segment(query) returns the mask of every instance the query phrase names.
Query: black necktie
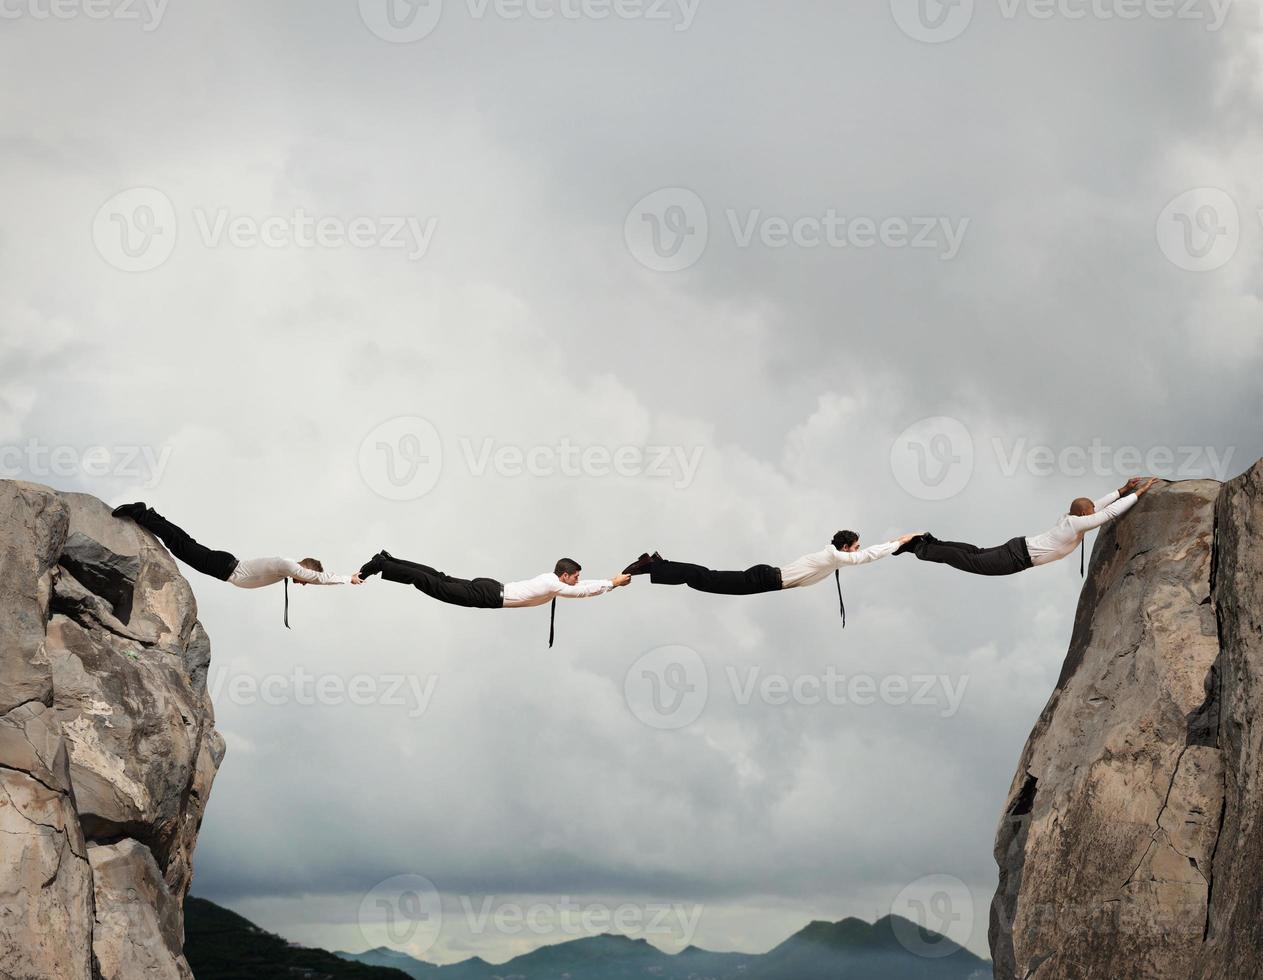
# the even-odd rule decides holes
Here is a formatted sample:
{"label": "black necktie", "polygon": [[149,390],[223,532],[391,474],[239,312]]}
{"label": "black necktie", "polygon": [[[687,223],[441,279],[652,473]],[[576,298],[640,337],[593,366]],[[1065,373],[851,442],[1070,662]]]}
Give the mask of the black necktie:
{"label": "black necktie", "polygon": [[287,629],[291,629],[288,617],[289,605],[289,594],[288,590],[289,582],[288,576],[284,581],[284,624]]}
{"label": "black necktie", "polygon": [[835,569],[835,583],[837,587],[843,629],[846,627],[846,614],[845,607],[840,586],[840,570]]}
{"label": "black necktie", "polygon": [[1085,577],[1085,557],[1086,543],[1085,538],[1081,540],[1081,579]]}
{"label": "black necktie", "polygon": [[555,614],[557,602],[555,596],[552,600],[550,610],[550,621],[549,644],[550,649],[553,647],[555,630]]}

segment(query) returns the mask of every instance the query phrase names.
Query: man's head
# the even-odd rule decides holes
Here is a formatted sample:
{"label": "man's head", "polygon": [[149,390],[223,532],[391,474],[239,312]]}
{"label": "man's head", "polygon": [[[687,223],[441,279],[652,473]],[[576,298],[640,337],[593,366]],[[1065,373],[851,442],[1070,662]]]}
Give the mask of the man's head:
{"label": "man's head", "polygon": [[1079,517],[1091,515],[1095,513],[1095,503],[1089,498],[1080,497],[1075,499],[1070,506],[1069,513],[1073,516]]}
{"label": "man's head", "polygon": [[859,546],[859,536],[856,532],[849,530],[841,530],[836,533],[832,540],[832,546],[839,551],[848,552],[853,552],[858,550]]}
{"label": "man's head", "polygon": [[581,565],[572,559],[566,558],[561,558],[555,565],[554,573],[560,578],[562,582],[568,585],[573,585],[577,584],[581,570]]}
{"label": "man's head", "polygon": [[[312,558],[305,558],[298,562],[300,566],[315,572],[324,572],[323,564],[319,560]],[[296,579],[294,581],[298,584],[303,585],[308,584],[300,580]]]}

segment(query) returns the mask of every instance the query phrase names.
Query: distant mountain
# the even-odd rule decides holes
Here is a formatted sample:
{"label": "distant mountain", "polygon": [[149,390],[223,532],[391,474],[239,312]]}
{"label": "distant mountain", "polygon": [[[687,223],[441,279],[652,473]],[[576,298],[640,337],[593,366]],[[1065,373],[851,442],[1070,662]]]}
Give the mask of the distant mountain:
{"label": "distant mountain", "polygon": [[326,951],[295,946],[280,937],[266,932],[239,915],[203,899],[187,897],[184,903],[185,933],[185,956],[197,980],[341,980],[406,980],[408,974],[397,970],[350,962]]}
{"label": "distant mountain", "polygon": [[545,947],[496,966],[476,958],[449,966],[435,966],[383,947],[358,954],[338,953],[344,959],[365,964],[393,967],[416,980],[663,980],[991,980],[990,964],[939,934],[924,930],[907,920],[891,916],[871,925],[853,917],[836,923],[814,922],[766,954],[717,953],[691,947],[675,955],[661,952],[646,941],[606,934]]}

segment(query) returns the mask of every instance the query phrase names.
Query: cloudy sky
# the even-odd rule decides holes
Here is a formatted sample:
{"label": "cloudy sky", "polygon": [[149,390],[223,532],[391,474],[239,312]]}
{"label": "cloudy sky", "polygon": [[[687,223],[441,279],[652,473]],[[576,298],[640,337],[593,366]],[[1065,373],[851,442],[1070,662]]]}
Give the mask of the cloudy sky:
{"label": "cloudy sky", "polygon": [[[1235,475],[1260,456],[1262,80],[1258,10],[1217,0],[984,0],[761,4],[740,0],[385,0],[191,4],[108,0],[1,0],[0,463],[2,474],[154,505],[209,544],[244,555],[311,555],[348,572],[382,547],[461,575],[524,579],[569,554],[603,577],[648,549],[725,568],[788,561],[850,526],[869,544],[912,529],[991,544],[1050,525],[1073,495],[1100,494],[1146,469],[1171,478]],[[841,631],[833,586],[734,600],[648,584],[559,609],[557,648],[546,650],[547,609],[477,612],[444,607],[396,584],[295,592],[292,633],[281,628],[281,596],[193,580],[214,648],[216,712],[229,747],[204,823],[193,889],[301,942],[356,950],[388,942],[435,961],[512,955],[618,921],[665,948],[767,949],[810,919],[902,913],[984,951],[994,828],[1025,737],[1057,678],[1080,585],[1074,561],[992,582],[899,558],[843,574],[850,621]]]}

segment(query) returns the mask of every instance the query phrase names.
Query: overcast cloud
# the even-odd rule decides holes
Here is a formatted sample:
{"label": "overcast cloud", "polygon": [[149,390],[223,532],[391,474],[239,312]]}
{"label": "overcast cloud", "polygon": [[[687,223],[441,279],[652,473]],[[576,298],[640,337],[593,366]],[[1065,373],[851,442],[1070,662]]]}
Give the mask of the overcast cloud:
{"label": "overcast cloud", "polygon": [[[333,571],[351,571],[381,547],[459,575],[525,578],[569,554],[605,577],[647,549],[720,567],[785,562],[853,526],[868,544],[921,528],[987,545],[1046,527],[1076,494],[1099,495],[1148,467],[1177,478],[1234,476],[1261,455],[1260,15],[1253,6],[1130,4],[1027,3],[877,4],[716,2],[604,5],[450,0],[387,12],[373,0],[147,5],[1,0],[0,466],[13,475],[120,501],[144,498],[207,543],[242,554],[317,555]],[[984,952],[994,827],[1024,739],[1058,676],[1081,582],[1073,560],[1009,580],[972,579],[902,557],[843,573],[849,624],[841,631],[833,586],[734,600],[648,584],[558,609],[558,646],[546,650],[547,609],[471,613],[376,579],[363,589],[296,590],[287,633],[278,590],[247,593],[193,578],[214,651],[217,721],[230,746],[203,825],[193,889],[301,942],[359,949],[377,941],[361,912],[395,875],[420,875],[443,895],[443,932],[400,943],[435,960],[506,956],[571,935],[555,914],[535,930],[471,923],[467,907],[701,907],[698,921],[653,941],[762,951],[813,918],[903,913],[958,881],[975,900],[927,923]],[[708,687],[695,721],[655,714],[635,690],[646,669],[690,696]],[[857,676],[887,687],[870,705],[848,685]],[[331,686],[361,676],[356,698]]]}

